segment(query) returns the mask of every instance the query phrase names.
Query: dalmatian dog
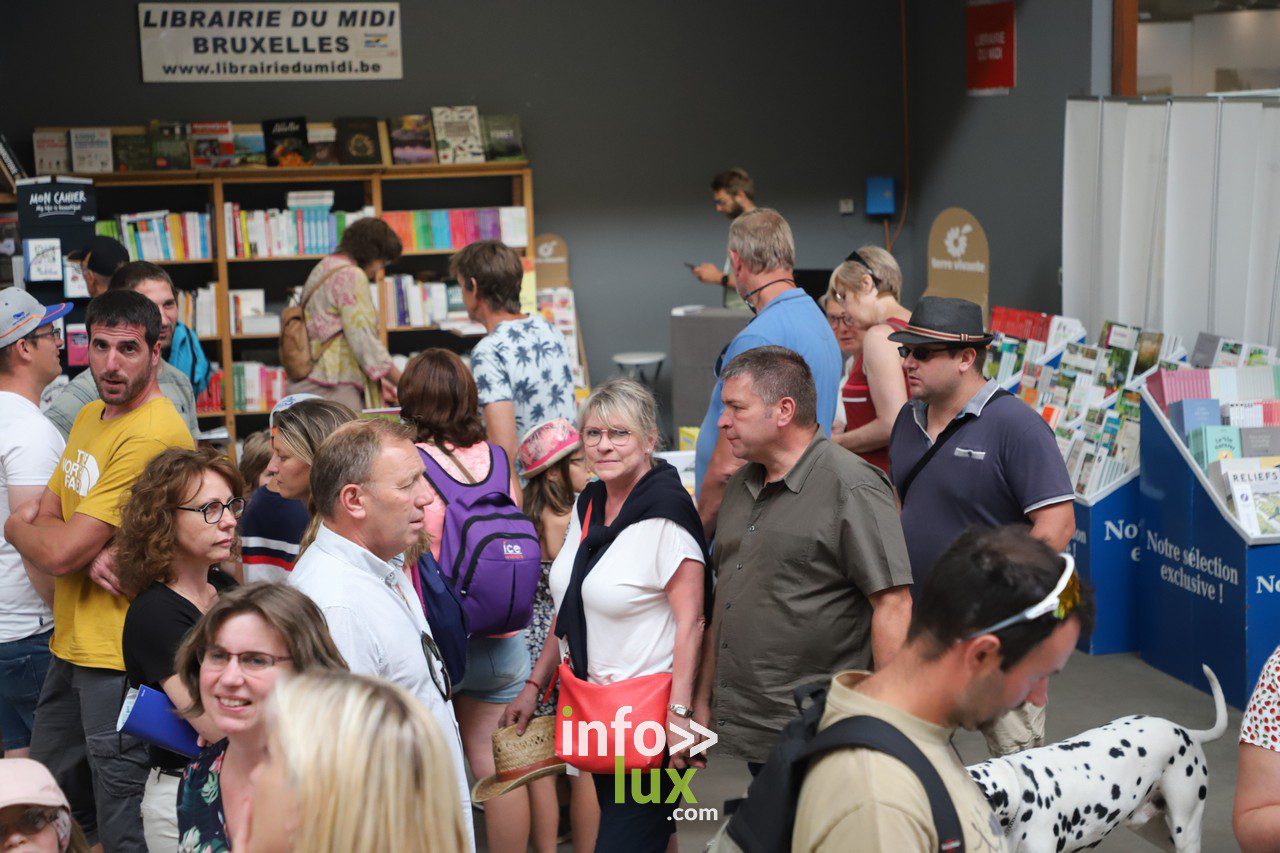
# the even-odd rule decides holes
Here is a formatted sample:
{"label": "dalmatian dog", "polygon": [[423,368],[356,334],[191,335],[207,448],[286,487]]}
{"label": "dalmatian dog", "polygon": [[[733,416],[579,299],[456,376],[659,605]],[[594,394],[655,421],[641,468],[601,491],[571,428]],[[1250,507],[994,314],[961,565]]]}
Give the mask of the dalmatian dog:
{"label": "dalmatian dog", "polygon": [[[1010,853],[1063,853],[1095,846],[1122,823],[1160,848],[1185,853],[1200,853],[1203,812],[1207,793],[1208,769],[1202,745],[1224,735],[1228,716],[1219,683],[1209,667],[1203,666],[1214,700],[1216,719],[1212,729],[1193,731],[1158,717],[1139,715],[1125,717],[1083,733],[1070,740],[986,761],[968,768],[998,818],[1008,840]],[[1163,823],[1154,819],[1163,813]]]}

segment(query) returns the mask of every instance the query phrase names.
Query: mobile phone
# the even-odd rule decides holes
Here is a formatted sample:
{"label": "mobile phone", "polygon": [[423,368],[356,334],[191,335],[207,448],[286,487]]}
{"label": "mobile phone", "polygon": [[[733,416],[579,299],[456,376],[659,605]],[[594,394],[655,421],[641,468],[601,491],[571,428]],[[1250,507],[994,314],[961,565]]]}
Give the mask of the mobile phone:
{"label": "mobile phone", "polygon": [[683,262],[685,266],[691,270],[691,271],[695,269],[696,265],[690,262],[685,261],[687,262]]}

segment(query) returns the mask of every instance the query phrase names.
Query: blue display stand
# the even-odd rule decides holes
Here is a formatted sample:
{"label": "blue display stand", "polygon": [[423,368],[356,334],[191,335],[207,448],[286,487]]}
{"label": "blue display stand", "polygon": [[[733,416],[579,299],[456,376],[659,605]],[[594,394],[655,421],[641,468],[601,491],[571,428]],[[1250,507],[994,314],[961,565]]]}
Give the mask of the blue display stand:
{"label": "blue display stand", "polygon": [[1161,410],[1144,389],[1142,407],[1140,504],[1143,521],[1138,589],[1138,646],[1143,661],[1200,689],[1207,689],[1200,665],[1207,663],[1217,674],[1228,702],[1243,709],[1263,666],[1280,641],[1280,537],[1249,537],[1195,463]]}
{"label": "blue display stand", "polygon": [[1091,500],[1075,499],[1076,531],[1069,546],[1081,578],[1093,589],[1096,606],[1095,628],[1090,636],[1081,638],[1077,648],[1090,654],[1105,654],[1134,651],[1138,648],[1136,610],[1141,528],[1140,519],[1140,491],[1138,471],[1134,471]]}

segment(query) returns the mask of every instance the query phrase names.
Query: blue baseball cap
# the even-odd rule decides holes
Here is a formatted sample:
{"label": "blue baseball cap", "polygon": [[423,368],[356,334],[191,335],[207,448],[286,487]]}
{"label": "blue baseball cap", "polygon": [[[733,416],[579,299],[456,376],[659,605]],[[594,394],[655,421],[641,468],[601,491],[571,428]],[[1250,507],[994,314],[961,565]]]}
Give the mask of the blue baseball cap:
{"label": "blue baseball cap", "polygon": [[47,308],[26,291],[15,286],[0,290],[0,348],[6,347],[31,333],[41,326],[46,325],[66,315],[72,308],[71,302],[58,303]]}

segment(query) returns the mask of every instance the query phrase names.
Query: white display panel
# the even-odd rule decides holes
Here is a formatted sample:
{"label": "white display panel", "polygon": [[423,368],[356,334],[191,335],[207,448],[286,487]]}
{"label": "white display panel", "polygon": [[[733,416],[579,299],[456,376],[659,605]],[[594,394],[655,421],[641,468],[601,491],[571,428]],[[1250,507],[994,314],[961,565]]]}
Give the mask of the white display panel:
{"label": "white display panel", "polygon": [[1277,304],[1280,294],[1276,289],[1280,248],[1280,105],[1262,108],[1259,126],[1258,156],[1254,168],[1254,186],[1253,207],[1250,219],[1250,237],[1247,273],[1245,277],[1246,303],[1250,310],[1245,311],[1244,339],[1252,342],[1267,343],[1273,346],[1280,345],[1280,308]]}
{"label": "white display panel", "polygon": [[1096,247],[1097,217],[1099,208],[1100,144],[1102,100],[1069,100],[1066,107],[1064,161],[1062,253],[1063,283],[1063,315],[1080,318],[1092,335],[1097,332],[1100,324],[1095,307],[1095,297],[1099,275]]}
{"label": "white display panel", "polygon": [[1247,289],[1255,183],[1261,125],[1262,107],[1259,102],[1239,101],[1222,101],[1219,108],[1216,177],[1216,202],[1210,298],[1212,313],[1211,326],[1220,334],[1233,339],[1246,340]]}
{"label": "white display panel", "polygon": [[1125,145],[1128,104],[1109,100],[1102,105],[1100,153],[1099,208],[1096,241],[1098,260],[1098,289],[1094,303],[1097,313],[1096,326],[1089,326],[1091,332],[1100,332],[1102,322],[1108,319],[1116,319],[1125,322],[1137,321],[1139,317],[1126,317],[1122,304],[1122,285],[1119,266],[1121,201],[1123,197],[1123,156]]}
{"label": "white display panel", "polygon": [[1205,328],[1209,317],[1210,247],[1213,224],[1213,197],[1217,103],[1212,101],[1174,101],[1170,115],[1165,220],[1163,303],[1158,327],[1193,342],[1198,331]]}
{"label": "white display panel", "polygon": [[1168,114],[1168,104],[1133,104],[1127,106],[1125,144],[1122,156],[1118,270],[1120,285],[1118,320],[1154,326],[1160,308],[1159,287],[1163,265],[1162,242]]}

